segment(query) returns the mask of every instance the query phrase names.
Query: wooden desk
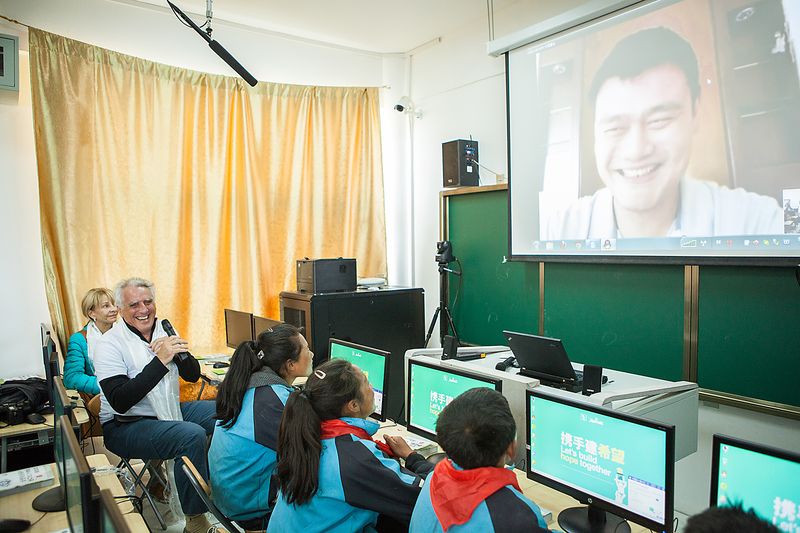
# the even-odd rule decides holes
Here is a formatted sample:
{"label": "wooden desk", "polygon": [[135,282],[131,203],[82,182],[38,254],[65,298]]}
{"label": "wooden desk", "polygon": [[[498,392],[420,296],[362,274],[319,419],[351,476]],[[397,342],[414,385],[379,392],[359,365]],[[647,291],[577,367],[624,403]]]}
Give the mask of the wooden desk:
{"label": "wooden desk", "polygon": [[199,381],[195,383],[191,383],[181,380],[181,401],[188,401],[204,399],[214,400],[217,392],[213,389],[208,390],[205,386],[210,385],[215,388],[221,383],[224,378],[224,374],[220,375],[213,372],[213,363],[220,361],[228,362],[233,351],[227,347],[223,351],[200,348],[194,353],[205,354],[196,356],[200,365],[201,376]]}
{"label": "wooden desk", "polygon": [[[52,442],[52,438],[54,426],[54,414],[50,414],[44,415],[45,419],[44,423],[36,424],[24,423],[0,428],[0,473],[7,472],[7,454],[9,450],[8,438],[26,435],[35,435],[35,439],[36,443],[30,445],[46,445]],[[74,402],[73,411],[75,422],[80,425],[89,422],[89,417],[82,400],[76,391],[68,390],[67,394]],[[34,442],[33,438],[28,442]]]}
{"label": "wooden desk", "polygon": [[[558,527],[557,518],[559,513],[565,509],[582,505],[571,497],[527,478],[526,472],[518,469],[514,469],[520,487],[524,495],[533,501],[542,508],[552,512],[552,519],[547,526],[554,530]],[[404,426],[392,423],[385,423],[375,435],[375,439],[382,439],[384,435],[397,435],[402,436],[411,435]],[[647,533],[647,529],[634,523],[628,522],[631,527],[632,533]],[[437,451],[441,450],[437,444]]]}
{"label": "wooden desk", "polygon": [[[33,509],[31,503],[36,496],[56,486],[59,481],[55,463],[48,465],[53,471],[55,478],[54,483],[48,486],[41,487],[0,498],[0,518],[19,518],[29,520],[33,525],[28,531],[32,533],[42,532],[47,533],[68,528],[68,520],[65,511],[49,513],[43,513]],[[121,499],[118,504],[129,526],[134,533],[148,533],[149,529],[141,516],[134,511],[133,504],[128,499]],[[124,490],[116,475],[113,471],[102,471],[94,474],[94,478],[99,488],[111,490],[114,495],[124,495]],[[89,465],[94,468],[111,467],[106,455],[98,454],[86,457]]]}

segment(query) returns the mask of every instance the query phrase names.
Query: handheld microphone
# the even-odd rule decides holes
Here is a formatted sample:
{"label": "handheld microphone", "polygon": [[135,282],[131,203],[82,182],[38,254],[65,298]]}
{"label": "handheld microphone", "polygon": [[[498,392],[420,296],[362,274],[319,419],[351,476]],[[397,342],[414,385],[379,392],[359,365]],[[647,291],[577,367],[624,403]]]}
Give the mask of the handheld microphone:
{"label": "handheld microphone", "polygon": [[[177,336],[175,329],[167,319],[162,319],[162,326],[164,330],[168,336]],[[174,357],[180,362],[183,362],[193,355],[189,352],[181,352],[174,355]]]}

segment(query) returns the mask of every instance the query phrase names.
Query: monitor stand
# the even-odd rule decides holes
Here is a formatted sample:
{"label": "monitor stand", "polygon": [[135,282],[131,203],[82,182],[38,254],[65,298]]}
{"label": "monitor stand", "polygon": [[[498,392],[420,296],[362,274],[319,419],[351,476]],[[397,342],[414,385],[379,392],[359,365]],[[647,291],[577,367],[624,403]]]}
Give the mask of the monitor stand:
{"label": "monitor stand", "polygon": [[566,509],[558,515],[558,523],[561,528],[568,533],[631,533],[630,525],[622,518],[611,513],[602,510],[594,506],[590,505]]}
{"label": "monitor stand", "polygon": [[33,500],[32,505],[33,509],[42,512],[52,512],[65,511],[66,509],[64,494],[60,485],[48,490],[40,494]]}

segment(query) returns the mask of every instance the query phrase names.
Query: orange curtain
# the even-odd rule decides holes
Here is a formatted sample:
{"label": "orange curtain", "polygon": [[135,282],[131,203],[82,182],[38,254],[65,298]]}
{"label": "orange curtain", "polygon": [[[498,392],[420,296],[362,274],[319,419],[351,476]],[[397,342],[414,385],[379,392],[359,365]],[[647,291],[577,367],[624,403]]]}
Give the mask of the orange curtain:
{"label": "orange curtain", "polygon": [[158,317],[170,319],[195,348],[217,349],[225,345],[223,308],[233,308],[275,318],[279,317],[278,292],[295,288],[295,260],[304,257],[355,257],[359,276],[386,276],[386,249],[378,100],[378,89],[298,86],[261,82],[253,89],[238,78],[207,74],[159,64],[99,48],[42,31],[30,29],[30,63],[47,296],[54,325],[61,339],[81,326],[80,299],[90,287],[112,285],[124,277],[141,276],[155,281]]}

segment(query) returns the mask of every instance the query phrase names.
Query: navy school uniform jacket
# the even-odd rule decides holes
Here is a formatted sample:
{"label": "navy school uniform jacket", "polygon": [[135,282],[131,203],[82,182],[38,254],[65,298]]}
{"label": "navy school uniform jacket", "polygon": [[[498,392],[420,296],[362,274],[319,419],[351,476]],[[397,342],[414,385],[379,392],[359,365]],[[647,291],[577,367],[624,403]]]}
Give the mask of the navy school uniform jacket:
{"label": "navy school uniform jacket", "polygon": [[265,367],[252,375],[243,399],[241,410],[234,424],[229,428],[224,428],[217,421],[208,455],[209,472],[214,502],[229,519],[244,521],[263,517],[270,512],[277,493],[277,485],[270,480],[276,466],[277,435],[284,407],[289,395],[294,389],[270,369]]}
{"label": "navy school uniform jacket", "polygon": [[[433,471],[433,465],[416,452],[407,458],[405,468],[401,468],[397,460],[386,456],[372,441],[361,439],[349,433],[333,438],[322,440],[318,492],[304,505],[288,504],[280,494],[268,526],[268,533],[301,532],[306,533],[319,532],[336,533],[369,532],[374,531],[379,515],[385,515],[407,525],[424,481],[422,477]],[[371,436],[379,427],[375,421],[353,418],[341,418],[345,423],[365,429]]]}
{"label": "navy school uniform jacket", "polygon": [[[548,531],[539,507],[511,485],[506,485],[490,495],[477,506],[466,523],[451,526],[446,533],[486,533],[490,532],[505,533],[523,532],[528,533],[540,533]],[[442,533],[443,529],[431,503],[430,481],[437,473],[433,472],[422,490],[413,512],[409,529],[409,533]]]}

